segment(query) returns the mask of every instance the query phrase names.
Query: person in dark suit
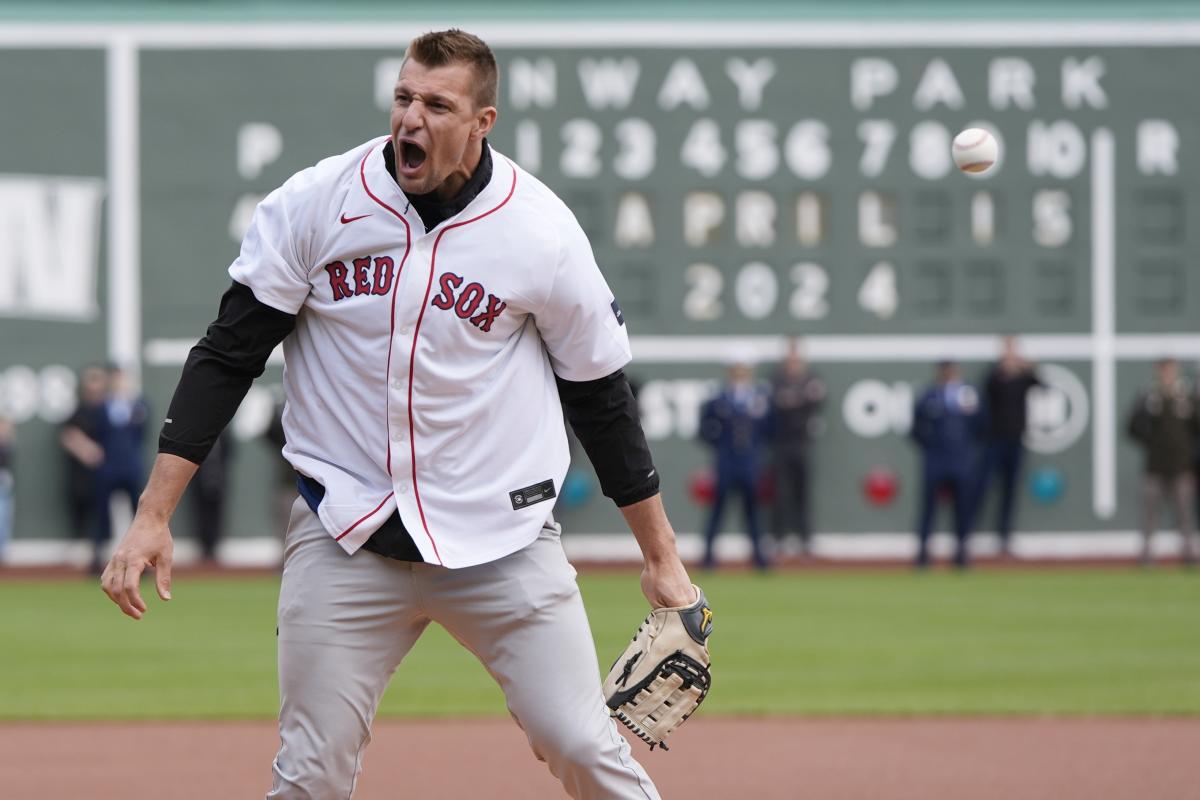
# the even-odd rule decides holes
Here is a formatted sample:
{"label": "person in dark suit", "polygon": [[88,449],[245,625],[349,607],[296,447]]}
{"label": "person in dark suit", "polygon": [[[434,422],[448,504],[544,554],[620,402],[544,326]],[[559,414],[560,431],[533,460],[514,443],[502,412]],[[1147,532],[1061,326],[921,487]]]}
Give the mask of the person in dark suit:
{"label": "person in dark suit", "polygon": [[1011,536],[1018,483],[1025,450],[1023,439],[1027,423],[1027,397],[1030,390],[1043,385],[1032,364],[1018,354],[1014,337],[1003,338],[1003,351],[1001,357],[987,374],[984,390],[984,407],[986,414],[986,438],[979,474],[977,494],[972,515],[977,518],[994,475],[1000,484],[997,527],[1001,554],[1006,557],[1011,556]]}
{"label": "person in dark suit", "polygon": [[130,376],[119,367],[113,366],[109,368],[109,393],[104,403],[102,419],[98,433],[103,456],[96,478],[98,523],[95,530],[92,570],[98,575],[104,566],[101,550],[111,537],[112,520],[109,511],[113,495],[122,494],[127,498],[132,513],[136,513],[138,500],[145,478],[143,447],[148,411],[145,401],[137,391]]}
{"label": "person in dark suit", "polygon": [[767,390],[755,382],[752,367],[746,363],[737,363],[730,367],[728,380],[716,396],[704,404],[701,410],[700,437],[714,449],[716,472],[715,494],[706,530],[704,568],[715,567],[714,546],[726,501],[730,494],[740,494],[743,503],[747,533],[751,541],[754,564],[760,569],[768,569],[769,561],[763,550],[757,510],[757,489],[764,453],[769,410],[769,398]]}
{"label": "person in dark suit", "polygon": [[788,534],[798,535],[801,553],[809,556],[811,549],[810,484],[810,453],[812,440],[826,392],[824,381],[810,371],[797,342],[792,340],[787,355],[772,378],[771,393],[770,435],[772,472],[775,486],[772,532],[777,548],[781,548]]}
{"label": "person in dark suit", "polygon": [[1195,501],[1194,442],[1200,434],[1200,414],[1194,393],[1179,373],[1178,364],[1173,358],[1163,358],[1156,366],[1156,384],[1139,396],[1129,417],[1127,428],[1129,435],[1140,445],[1144,456],[1141,493],[1142,564],[1149,565],[1153,561],[1152,539],[1164,499],[1173,507],[1182,542],[1182,556],[1185,563],[1196,564],[1199,548],[1195,537],[1193,511]]}
{"label": "person in dark suit", "polygon": [[918,551],[916,561],[918,567],[928,566],[930,559],[928,545],[940,492],[948,491],[953,499],[954,515],[954,530],[957,544],[954,562],[961,569],[968,565],[968,539],[974,489],[972,462],[980,415],[980,405],[977,392],[973,387],[963,382],[960,367],[950,360],[938,363],[935,383],[924,391],[916,401],[911,435],[922,452],[922,492],[918,530]]}
{"label": "person in dark suit", "polygon": [[108,371],[100,365],[91,365],[82,369],[79,376],[77,404],[70,418],[63,423],[59,431],[59,443],[65,456],[66,478],[66,509],[73,538],[94,540],[99,520],[97,476],[105,455],[100,440],[105,423],[104,405],[109,391]]}
{"label": "person in dark suit", "polygon": [[226,520],[227,494],[232,456],[235,443],[232,431],[227,428],[217,439],[204,461],[200,465],[187,491],[190,497],[195,536],[200,545],[202,561],[210,565],[216,563],[218,546],[224,537]]}

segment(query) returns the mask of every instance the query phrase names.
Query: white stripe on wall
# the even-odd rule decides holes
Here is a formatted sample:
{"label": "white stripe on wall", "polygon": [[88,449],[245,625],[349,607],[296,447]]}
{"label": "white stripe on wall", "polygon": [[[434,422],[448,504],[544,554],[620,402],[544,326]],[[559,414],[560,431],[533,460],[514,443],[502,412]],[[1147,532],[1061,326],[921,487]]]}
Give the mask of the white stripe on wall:
{"label": "white stripe on wall", "polygon": [[[1018,557],[1034,559],[1134,559],[1141,554],[1141,536],[1135,531],[1061,533],[1030,532],[1014,534],[1013,548]],[[827,533],[814,536],[814,551],[818,557],[844,561],[885,560],[908,561],[916,555],[916,536],[910,532],[888,533]],[[87,567],[90,557],[90,544],[74,540],[16,539],[8,547],[6,564],[16,567],[51,566]],[[575,562],[639,561],[641,552],[631,535],[573,533],[567,530],[562,539],[567,555]],[[224,540],[219,549],[219,562],[228,567],[274,567],[282,562],[282,542],[276,537],[240,537]],[[717,540],[717,560],[745,562],[751,553],[746,536],[727,532]],[[1156,535],[1153,552],[1157,558],[1174,558],[1182,553],[1182,539],[1175,533],[1163,533]],[[684,561],[697,562],[703,553],[703,537],[697,533],[678,534],[678,549]],[[185,567],[198,562],[200,549],[192,539],[176,539],[175,563]],[[997,553],[998,541],[993,534],[976,534],[971,539],[972,554],[985,557]],[[952,535],[934,534],[930,549],[936,558],[948,558],[955,548]]]}

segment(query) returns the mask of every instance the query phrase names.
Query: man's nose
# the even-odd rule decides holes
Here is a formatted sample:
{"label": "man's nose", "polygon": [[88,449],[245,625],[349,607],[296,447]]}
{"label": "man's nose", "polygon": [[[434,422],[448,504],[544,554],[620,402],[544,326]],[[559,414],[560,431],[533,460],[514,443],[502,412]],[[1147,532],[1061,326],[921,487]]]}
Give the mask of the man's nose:
{"label": "man's nose", "polygon": [[424,124],[425,109],[423,103],[417,100],[413,100],[405,110],[402,118],[401,127],[405,130],[416,130],[421,128]]}

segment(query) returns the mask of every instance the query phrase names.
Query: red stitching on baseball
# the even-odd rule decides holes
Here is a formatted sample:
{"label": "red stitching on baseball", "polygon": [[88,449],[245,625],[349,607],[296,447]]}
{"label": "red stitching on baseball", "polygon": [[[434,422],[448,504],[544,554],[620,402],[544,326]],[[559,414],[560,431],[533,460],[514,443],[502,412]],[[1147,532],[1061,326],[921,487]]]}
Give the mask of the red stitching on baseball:
{"label": "red stitching on baseball", "polygon": [[976,140],[961,144],[956,141],[952,143],[955,149],[962,150],[977,146],[985,142],[989,135],[987,131],[981,130],[980,135]]}

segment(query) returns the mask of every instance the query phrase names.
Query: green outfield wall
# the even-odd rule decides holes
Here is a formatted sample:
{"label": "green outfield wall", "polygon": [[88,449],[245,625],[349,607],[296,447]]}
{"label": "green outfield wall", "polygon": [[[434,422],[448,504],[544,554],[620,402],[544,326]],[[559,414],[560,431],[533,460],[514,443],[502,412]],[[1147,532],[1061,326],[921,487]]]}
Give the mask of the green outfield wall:
{"label": "green outfield wall", "polygon": [[[1125,5],[1089,5],[1098,20],[1071,4],[1056,4],[1062,18],[950,19],[943,4],[927,3],[901,19],[891,3],[860,7],[865,19],[833,19],[821,5],[789,15],[760,2],[735,20],[709,6],[681,21],[670,4],[581,23],[566,13],[531,15],[532,3],[483,19],[476,29],[493,44],[501,67],[501,116],[491,142],[562,195],[578,216],[629,322],[643,417],[677,528],[697,529],[702,511],[688,500],[687,482],[707,457],[695,438],[698,408],[730,359],[752,358],[765,376],[789,337],[799,336],[830,389],[815,450],[815,525],[823,532],[909,531],[915,515],[916,455],[907,439],[912,403],[938,358],[959,358],[977,380],[1002,334],[1017,333],[1048,384],[1031,398],[1030,469],[1055,469],[1064,479],[1061,497],[1035,503],[1026,485],[1020,526],[1033,531],[1122,531],[1135,526],[1137,455],[1122,432],[1128,407],[1158,356],[1177,355],[1192,374],[1200,353],[1200,177],[1195,75],[1200,74],[1200,26],[1174,4],[1156,4],[1157,20],[1112,20]],[[281,4],[252,4],[243,23],[226,4],[125,4],[103,14],[77,2],[52,11],[0,5],[0,289],[0,407],[19,424],[17,534],[25,538],[66,536],[56,427],[72,410],[75,368],[112,359],[139,370],[156,419],[162,418],[186,352],[212,317],[254,203],[295,171],[387,131],[387,104],[406,40],[439,22],[370,21],[373,5],[356,4],[336,23],[303,3],[300,19],[277,25]],[[280,382],[280,364],[272,364],[238,413],[231,534],[271,532],[275,456],[262,438]],[[572,531],[615,532],[622,524],[580,456],[574,492],[560,514]],[[964,177],[949,161],[949,138],[972,124],[991,128],[1002,142],[1002,163],[985,178]],[[868,504],[860,486],[869,470],[883,467],[900,476],[899,498],[885,507]]]}

